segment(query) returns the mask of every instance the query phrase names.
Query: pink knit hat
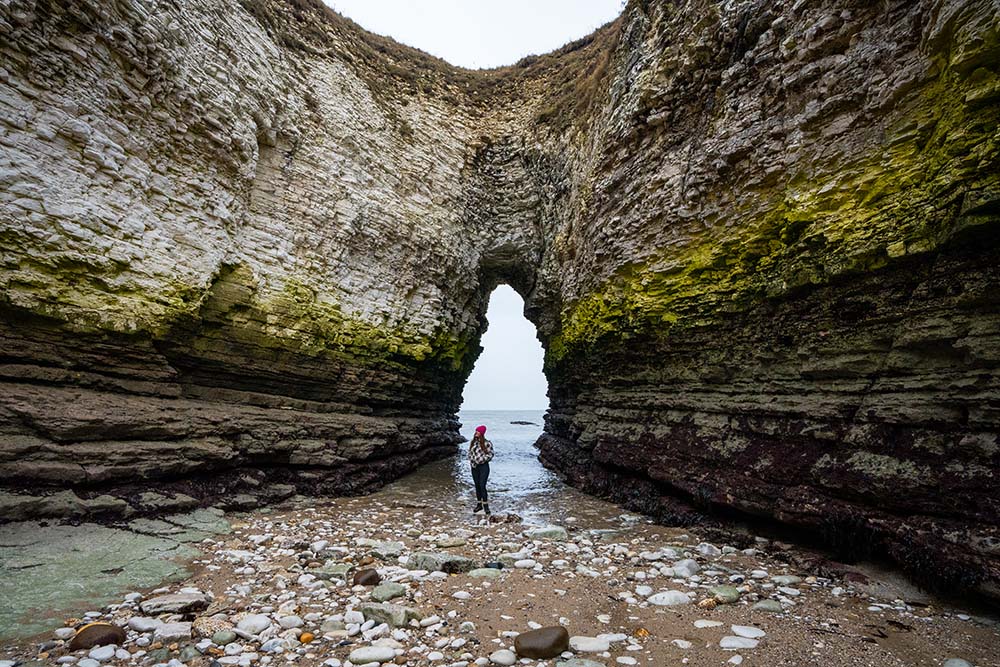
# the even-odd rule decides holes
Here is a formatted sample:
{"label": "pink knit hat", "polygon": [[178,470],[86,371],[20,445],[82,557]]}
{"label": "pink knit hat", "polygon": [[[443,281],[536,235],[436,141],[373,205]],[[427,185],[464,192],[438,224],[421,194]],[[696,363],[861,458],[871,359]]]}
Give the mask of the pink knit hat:
{"label": "pink knit hat", "polygon": [[485,433],[487,429],[485,425],[481,425],[476,427],[475,432],[479,434],[485,434]]}

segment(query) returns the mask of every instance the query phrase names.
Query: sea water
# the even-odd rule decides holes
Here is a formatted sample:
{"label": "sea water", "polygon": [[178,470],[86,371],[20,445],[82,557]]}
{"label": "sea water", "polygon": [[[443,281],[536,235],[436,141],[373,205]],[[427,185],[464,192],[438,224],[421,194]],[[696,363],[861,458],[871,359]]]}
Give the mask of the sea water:
{"label": "sea water", "polygon": [[423,467],[386,488],[387,495],[400,494],[433,503],[445,503],[462,512],[471,512],[476,503],[468,452],[469,442],[478,424],[487,426],[487,438],[493,443],[494,451],[487,487],[491,509],[494,513],[515,513],[531,523],[543,523],[554,508],[554,500],[568,500],[567,488],[556,475],[541,465],[534,444],[543,431],[544,410],[531,411],[463,411],[459,413],[461,433],[467,440],[458,446],[458,455]]}
{"label": "sea water", "polygon": [[[487,488],[489,492],[502,496],[511,501],[549,492],[561,485],[557,477],[541,465],[534,444],[542,432],[544,411],[461,411],[459,417],[462,425],[461,434],[470,441],[478,424],[487,426],[486,438],[492,442],[494,449],[494,458],[490,463],[490,475]],[[473,489],[468,456],[468,442],[460,446],[460,454],[453,462],[456,477],[465,482],[469,489]],[[518,424],[514,422],[529,422],[526,424]]]}

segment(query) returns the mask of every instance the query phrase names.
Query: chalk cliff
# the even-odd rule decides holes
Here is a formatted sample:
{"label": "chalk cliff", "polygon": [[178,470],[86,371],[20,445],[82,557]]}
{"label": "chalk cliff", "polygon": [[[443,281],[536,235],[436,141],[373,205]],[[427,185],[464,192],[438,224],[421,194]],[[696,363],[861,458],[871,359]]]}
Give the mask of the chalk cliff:
{"label": "chalk cliff", "polygon": [[0,8],[0,184],[0,473],[3,515],[145,512],[150,489],[205,503],[251,504],[295,492],[348,493],[369,490],[419,464],[455,452],[460,391],[479,351],[487,294],[501,281],[517,288],[545,346],[551,405],[540,447],[542,460],[575,484],[671,521],[698,521],[708,510],[739,513],[806,528],[850,554],[885,553],[917,574],[933,570],[948,582],[1000,596],[1000,378],[1000,164],[997,121],[1000,12],[994,0],[895,2],[632,1],[617,21],[560,51],[489,72],[468,72],[366,32],[310,0],[191,0],[181,3],[16,0]]}

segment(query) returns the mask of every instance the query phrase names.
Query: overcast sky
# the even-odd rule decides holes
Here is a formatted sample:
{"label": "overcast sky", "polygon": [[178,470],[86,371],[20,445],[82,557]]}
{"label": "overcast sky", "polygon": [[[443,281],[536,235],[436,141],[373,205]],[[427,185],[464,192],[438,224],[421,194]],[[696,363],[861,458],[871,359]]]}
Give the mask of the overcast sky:
{"label": "overcast sky", "polygon": [[488,328],[481,341],[484,350],[478,360],[464,391],[462,410],[537,410],[547,408],[546,381],[542,373],[543,350],[536,336],[535,327],[523,317],[523,300],[510,286],[502,285],[492,293],[487,313]]}
{"label": "overcast sky", "polygon": [[542,54],[588,34],[617,16],[622,0],[324,0],[328,5],[370,31],[385,35],[444,59],[453,64],[469,68],[489,68],[511,64],[528,54]]}
{"label": "overcast sky", "polygon": [[[512,64],[526,55],[546,53],[587,34],[616,17],[621,7],[621,0],[324,0],[332,7],[370,31],[385,35],[439,57],[455,65],[470,68],[489,68]],[[465,389],[463,410],[510,409],[543,409],[547,407],[546,383],[541,371],[543,352],[534,328],[523,316],[523,301],[511,287],[501,286],[492,295],[488,311],[489,328],[481,341],[484,349]]]}

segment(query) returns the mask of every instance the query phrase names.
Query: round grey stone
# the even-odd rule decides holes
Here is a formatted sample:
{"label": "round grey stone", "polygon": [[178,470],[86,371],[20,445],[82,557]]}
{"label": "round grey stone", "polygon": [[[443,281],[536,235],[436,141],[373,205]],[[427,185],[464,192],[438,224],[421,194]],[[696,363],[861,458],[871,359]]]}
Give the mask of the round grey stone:
{"label": "round grey stone", "polygon": [[357,665],[361,665],[374,662],[381,663],[392,662],[395,658],[395,650],[391,648],[383,646],[369,646],[356,649],[351,652],[349,656],[350,661]]}

